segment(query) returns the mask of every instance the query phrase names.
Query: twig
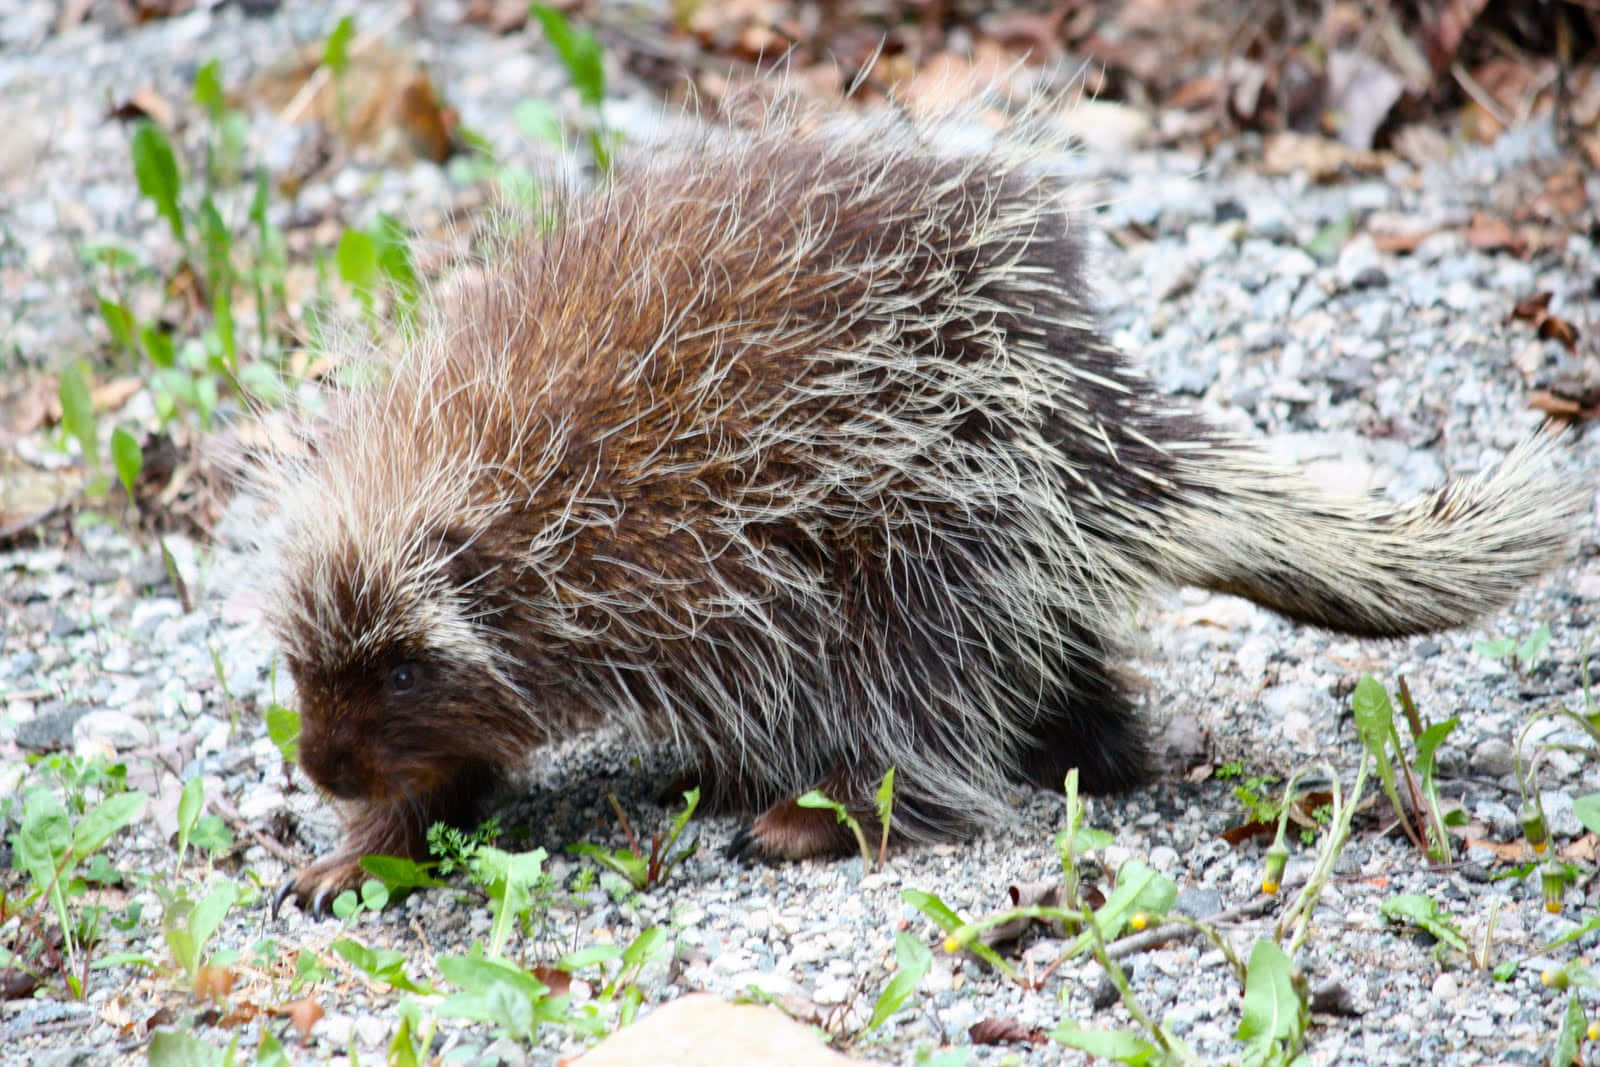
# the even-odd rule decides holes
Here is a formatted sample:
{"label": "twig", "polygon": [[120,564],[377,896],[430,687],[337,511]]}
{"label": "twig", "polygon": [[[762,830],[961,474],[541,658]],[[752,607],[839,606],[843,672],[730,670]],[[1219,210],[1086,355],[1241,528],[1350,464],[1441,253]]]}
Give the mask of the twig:
{"label": "twig", "polygon": [[1451,63],[1450,72],[1463,90],[1472,100],[1482,108],[1503,127],[1508,128],[1513,124],[1511,117],[1507,115],[1493,98],[1470,74],[1459,61]]}
{"label": "twig", "polygon": [[[1165,923],[1160,926],[1129,937],[1119,939],[1106,947],[1108,958],[1119,959],[1152,949],[1164,943],[1197,936],[1200,932],[1197,928],[1185,923]],[[1213,925],[1230,922],[1240,919],[1258,917],[1282,902],[1287,890],[1299,888],[1300,883],[1282,887],[1278,896],[1261,894],[1243,903],[1204,917],[1201,921]]]}

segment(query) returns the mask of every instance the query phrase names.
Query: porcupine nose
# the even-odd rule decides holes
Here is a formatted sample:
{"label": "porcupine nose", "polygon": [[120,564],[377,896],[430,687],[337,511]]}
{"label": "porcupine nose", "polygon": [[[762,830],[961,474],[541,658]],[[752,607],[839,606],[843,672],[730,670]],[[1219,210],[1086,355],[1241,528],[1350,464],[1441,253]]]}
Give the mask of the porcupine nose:
{"label": "porcupine nose", "polygon": [[348,753],[331,746],[303,746],[301,760],[303,768],[315,784],[335,797],[342,799],[354,799],[365,795],[361,776],[355,762]]}

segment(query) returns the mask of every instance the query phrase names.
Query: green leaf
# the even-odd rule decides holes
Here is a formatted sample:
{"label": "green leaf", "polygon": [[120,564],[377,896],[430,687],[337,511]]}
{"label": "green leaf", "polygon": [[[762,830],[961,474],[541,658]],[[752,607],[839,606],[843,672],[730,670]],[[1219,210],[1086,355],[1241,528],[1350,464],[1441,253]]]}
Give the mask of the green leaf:
{"label": "green leaf", "polygon": [[30,791],[24,796],[21,826],[12,836],[14,866],[27,872],[37,892],[47,894],[62,930],[68,933],[68,948],[72,948],[64,888],[57,876],[57,869],[65,860],[72,841],[72,831],[68,813],[62,802],[50,789],[38,788]]}
{"label": "green leaf", "polygon": [[110,443],[111,456],[118,478],[131,502],[135,497],[134,486],[142,468],[142,450],[136,438],[122,427],[115,427],[112,433]]}
{"label": "green leaf", "polygon": [[521,101],[514,107],[514,118],[519,131],[529,139],[559,147],[565,142],[561,123],[553,107],[546,101],[530,98]]}
{"label": "green leaf", "polygon": [[666,931],[659,927],[650,927],[640,933],[623,951],[622,958],[624,965],[631,968],[640,968],[664,951],[668,945]]}
{"label": "green leaf", "polygon": [[1444,944],[1470,955],[1472,950],[1466,939],[1457,928],[1448,913],[1441,911],[1437,903],[1430,898],[1420,894],[1400,894],[1382,901],[1380,910],[1385,917],[1396,922],[1408,923],[1422,929]]}
{"label": "green leaf", "polygon": [[557,968],[572,973],[581,969],[621,959],[623,950],[615,944],[597,944],[562,956],[557,962]]}
{"label": "green leaf", "polygon": [[[949,934],[966,925],[965,921],[938,897],[920,890],[904,889],[901,893],[901,899],[919,911],[943,931]],[[992,967],[1009,977],[1015,977],[1015,970],[991,947],[979,941],[974,941],[965,946],[967,950]]]}
{"label": "green leaf", "polygon": [[75,364],[70,364],[62,370],[58,388],[59,399],[62,407],[62,424],[79,443],[86,463],[91,469],[99,466],[98,442],[95,430],[95,417],[90,390],[81,368]]}
{"label": "green leaf", "polygon": [[[256,1067],[293,1067],[281,1043],[269,1027],[262,1026],[255,1061]],[[415,1060],[404,1067],[416,1067]],[[392,1058],[390,1067],[399,1067]]]}
{"label": "green leaf", "polygon": [[492,921],[488,954],[495,957],[500,956],[518,918],[528,916],[532,906],[532,888],[539,879],[547,853],[542,847],[528,852],[512,853],[484,845],[472,857],[471,866],[474,877],[484,885],[491,899]]}
{"label": "green leaf", "polygon": [[591,843],[584,842],[567,845],[567,851],[571,854],[592,859],[604,868],[621,876],[636,890],[645,890],[648,878],[648,861],[626,848],[610,849]]}
{"label": "green leaf", "polygon": [[1133,1032],[1084,1029],[1074,1023],[1065,1021],[1048,1034],[1051,1039],[1095,1057],[1137,1066],[1153,1062],[1158,1050],[1155,1046]]}
{"label": "green leaf", "polygon": [[420,285],[412,259],[409,235],[399,220],[387,213],[379,213],[374,228],[378,265],[395,297],[397,310],[402,321],[409,320],[420,297]]}
{"label": "green leaf", "polygon": [[148,1067],[221,1067],[226,1063],[224,1051],[214,1048],[189,1033],[165,1029],[159,1029],[152,1035],[148,1050]]}
{"label": "green leaf", "polygon": [[184,855],[187,850],[190,834],[203,809],[204,797],[204,784],[202,778],[196,775],[185,784],[181,793],[177,811],[178,822],[177,835],[178,866],[181,866]]}
{"label": "green leaf", "polygon": [[139,191],[154,203],[159,214],[167,220],[176,239],[181,243],[186,243],[186,233],[179,205],[181,182],[175,157],[165,133],[151,121],[140,121],[134,132],[131,143],[131,152]]}
{"label": "green leaf", "polygon": [[1569,997],[1558,1031],[1554,1049],[1548,1062],[1553,1065],[1567,1065],[1579,1062],[1579,1053],[1586,1035],[1588,1019],[1577,994],[1573,992]]}
{"label": "green leaf", "polygon": [[384,855],[369,855],[361,857],[360,866],[381,881],[390,891],[414,888],[431,888],[442,887],[449,884],[431,875],[434,863],[420,863],[410,858]]}
{"label": "green leaf", "polygon": [[141,330],[139,336],[140,345],[153,363],[162,368],[173,368],[176,364],[176,352],[172,336],[153,324]]}
{"label": "green leaf", "polygon": [[354,35],[355,27],[353,18],[347,15],[341,18],[329,35],[325,46],[323,63],[336,74],[341,74],[346,70],[348,63],[348,47]]}
{"label": "green leaf", "polygon": [[1274,941],[1259,939],[1253,947],[1247,968],[1241,1021],[1236,1037],[1251,1044],[1254,1055],[1247,1054],[1246,1062],[1286,1062],[1300,1049],[1309,1018],[1308,1006],[1297,986],[1293,962]]}
{"label": "green leaf", "polygon": [[1511,638],[1501,638],[1493,640],[1475,643],[1473,647],[1474,652],[1483,657],[1495,661],[1501,660],[1512,654],[1516,647],[1516,641]]}
{"label": "green leaf", "polygon": [[964,925],[964,921],[938,897],[923,891],[912,889],[906,889],[901,891],[901,899],[915,908],[935,923],[939,928],[948,933]]}
{"label": "green leaf", "polygon": [[540,1011],[551,999],[565,1004],[566,998],[548,998],[549,989],[534,976],[507,961],[483,959],[474,947],[474,955],[440,957],[436,962],[443,977],[463,991],[445,999],[437,1008],[438,1014],[496,1024],[516,1040],[530,1042],[534,1039],[539,1022],[550,1015],[550,1011]]}
{"label": "green leaf", "polygon": [[891,766],[885,773],[875,796],[875,806],[880,825],[887,827],[890,822],[892,813],[894,792],[895,768]]}
{"label": "green leaf", "polygon": [[123,792],[106,797],[80,820],[74,830],[72,848],[79,857],[86,856],[100,848],[109,838],[133,821],[142,810],[147,796],[138,792]]}
{"label": "green leaf", "polygon": [[423,995],[434,993],[431,988],[414,980],[405,972],[406,954],[400,951],[388,949],[374,949],[347,938],[334,941],[329,947],[353,966],[375,980],[389,985],[394,988]]}
{"label": "green leaf", "polygon": [[920,941],[905,931],[897,931],[895,950],[898,968],[880,994],[864,1032],[872,1032],[903,1006],[931,968],[932,957],[928,948]]}
{"label": "green leaf", "polygon": [[297,762],[298,741],[301,720],[298,712],[282,705],[274,703],[268,707],[264,716],[269,738],[279,750],[283,760],[287,763]]}
{"label": "green leaf", "polygon": [[1352,709],[1359,735],[1365,747],[1376,754],[1381,751],[1387,751],[1388,741],[1393,732],[1393,708],[1386,690],[1372,675],[1363,675],[1352,694]]}
{"label": "green leaf", "polygon": [[190,837],[191,845],[213,855],[230,847],[234,841],[233,835],[221,818],[215,815],[206,815],[198,819]]}
{"label": "green leaf", "polygon": [[1595,793],[1576,798],[1573,803],[1574,812],[1586,830],[1600,835],[1600,793]]}
{"label": "green leaf", "polygon": [[532,4],[529,10],[538,20],[546,36],[556,50],[583,102],[591,108],[598,108],[603,101],[605,90],[605,82],[602,50],[593,33],[587,30],[575,31],[562,13],[542,4]]}
{"label": "green leaf", "polygon": [[1321,228],[1305,246],[1305,251],[1321,262],[1329,262],[1336,259],[1341,247],[1354,230],[1354,216],[1346,215]]}
{"label": "green leaf", "polygon": [[1547,624],[1541,624],[1518,646],[1516,655],[1520,668],[1525,671],[1530,670],[1536,665],[1550,641],[1552,636],[1550,628]]}
{"label": "green leaf", "polygon": [[194,83],[194,99],[203,109],[213,123],[219,122],[227,107],[227,102],[221,79],[220,62],[216,59],[212,59],[201,67],[196,75]]}
{"label": "green leaf", "polygon": [[381,280],[378,247],[372,236],[361,230],[347,229],[341,238],[335,250],[335,261],[340,277],[351,286],[365,305],[370,305],[377,287]]}
{"label": "green leaf", "polygon": [[225,369],[231,374],[236,374],[238,369],[237,343],[232,308],[232,288],[231,283],[216,285],[214,292],[212,329],[218,338],[223,356]]}
{"label": "green leaf", "polygon": [[131,313],[124,305],[99,297],[98,304],[100,314],[114,343],[123,350],[137,355],[137,348],[135,338],[135,322]]}

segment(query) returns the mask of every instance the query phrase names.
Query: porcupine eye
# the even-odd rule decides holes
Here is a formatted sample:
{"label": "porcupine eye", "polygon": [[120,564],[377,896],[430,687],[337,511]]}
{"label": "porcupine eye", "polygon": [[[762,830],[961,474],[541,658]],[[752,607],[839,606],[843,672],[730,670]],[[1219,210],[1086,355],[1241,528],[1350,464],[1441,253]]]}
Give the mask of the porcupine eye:
{"label": "porcupine eye", "polygon": [[405,694],[414,690],[421,681],[421,669],[416,663],[405,661],[394,666],[389,673],[388,683],[391,692],[395,694]]}

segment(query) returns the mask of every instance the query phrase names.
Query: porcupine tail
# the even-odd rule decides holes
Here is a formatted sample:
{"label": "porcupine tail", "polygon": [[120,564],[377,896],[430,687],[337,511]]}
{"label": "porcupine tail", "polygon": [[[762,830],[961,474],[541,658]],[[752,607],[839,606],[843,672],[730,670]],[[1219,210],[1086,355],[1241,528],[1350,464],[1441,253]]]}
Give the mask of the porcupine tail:
{"label": "porcupine tail", "polygon": [[1186,496],[1165,561],[1172,581],[1245,597],[1298,622],[1365,637],[1389,637],[1437,631],[1463,625],[1510,602],[1525,585],[1570,552],[1578,519],[1593,497],[1593,485],[1563,479],[1556,462],[1556,435],[1547,432],[1534,435],[1488,472],[1457,480],[1399,507],[1373,497],[1342,498],[1311,482],[1302,472],[1270,464],[1246,447],[1226,442],[1194,456],[1193,475],[1216,491]]}

